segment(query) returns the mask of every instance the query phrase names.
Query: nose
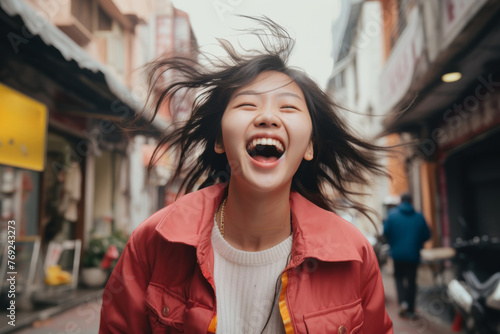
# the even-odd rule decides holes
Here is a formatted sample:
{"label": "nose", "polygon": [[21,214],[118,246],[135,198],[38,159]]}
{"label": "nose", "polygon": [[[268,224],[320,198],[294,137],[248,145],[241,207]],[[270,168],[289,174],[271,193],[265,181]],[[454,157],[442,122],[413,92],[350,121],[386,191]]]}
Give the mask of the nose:
{"label": "nose", "polygon": [[254,124],[257,127],[273,127],[280,128],[282,125],[281,119],[278,116],[276,112],[270,107],[264,107],[255,119]]}

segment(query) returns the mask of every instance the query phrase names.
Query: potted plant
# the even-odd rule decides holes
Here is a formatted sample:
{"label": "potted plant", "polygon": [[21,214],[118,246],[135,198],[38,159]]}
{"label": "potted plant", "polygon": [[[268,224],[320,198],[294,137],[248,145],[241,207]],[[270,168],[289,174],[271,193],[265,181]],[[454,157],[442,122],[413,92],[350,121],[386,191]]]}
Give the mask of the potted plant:
{"label": "potted plant", "polygon": [[102,237],[96,236],[91,239],[82,257],[82,267],[81,275],[82,283],[89,287],[95,288],[104,286],[109,276],[117,262],[119,257],[123,250],[128,240],[128,236],[120,232],[116,232],[107,237]]}

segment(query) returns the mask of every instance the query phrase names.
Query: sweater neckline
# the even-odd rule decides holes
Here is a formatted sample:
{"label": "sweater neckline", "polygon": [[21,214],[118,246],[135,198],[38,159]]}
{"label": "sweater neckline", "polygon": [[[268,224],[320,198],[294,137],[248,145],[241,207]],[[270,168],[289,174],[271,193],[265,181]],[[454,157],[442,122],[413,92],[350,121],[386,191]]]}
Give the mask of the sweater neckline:
{"label": "sweater neckline", "polygon": [[212,234],[211,239],[214,251],[226,260],[236,264],[248,266],[260,266],[278,262],[288,257],[291,252],[293,239],[291,235],[278,244],[270,248],[260,251],[252,252],[240,250],[235,248],[226,241],[222,236],[219,230],[216,220],[216,216],[214,216],[214,227],[212,230]]}

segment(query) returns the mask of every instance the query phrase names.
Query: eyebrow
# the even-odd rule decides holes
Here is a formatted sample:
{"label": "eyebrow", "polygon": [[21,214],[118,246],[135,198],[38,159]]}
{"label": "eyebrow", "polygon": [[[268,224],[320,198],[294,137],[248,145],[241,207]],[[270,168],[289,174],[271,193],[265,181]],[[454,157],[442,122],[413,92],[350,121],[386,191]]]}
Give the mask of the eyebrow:
{"label": "eyebrow", "polygon": [[[252,90],[247,90],[238,93],[234,95],[233,99],[239,96],[244,95],[258,95],[263,94],[268,92],[259,92]],[[297,98],[302,101],[302,98],[298,95],[294,93],[288,92],[281,92],[283,93],[279,93],[278,96],[289,96]]]}

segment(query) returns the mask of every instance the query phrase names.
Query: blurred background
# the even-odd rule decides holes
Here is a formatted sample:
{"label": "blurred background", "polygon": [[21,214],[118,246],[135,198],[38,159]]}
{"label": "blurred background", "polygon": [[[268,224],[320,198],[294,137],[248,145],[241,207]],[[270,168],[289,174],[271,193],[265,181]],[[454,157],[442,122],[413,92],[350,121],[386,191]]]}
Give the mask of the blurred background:
{"label": "blurred background", "polygon": [[[391,178],[372,179],[372,184],[360,190],[371,194],[361,199],[377,212],[378,231],[366,218],[353,212],[339,213],[364,232],[379,251],[388,297],[388,311],[396,313],[391,269],[379,236],[388,210],[398,204],[401,193],[411,192],[416,210],[423,212],[432,234],[419,274],[420,296],[417,302],[425,323],[396,323],[396,332],[429,333],[460,330],[454,313],[457,308],[445,294],[447,282],[460,275],[461,267],[455,266],[457,244],[468,242],[475,250],[468,253],[464,266],[471,266],[484,281],[499,269],[495,246],[500,235],[500,2],[495,0],[345,0],[291,1],[197,0],[0,0],[0,263],[1,285],[0,334],[27,326],[26,332],[55,333],[74,321],[81,332],[96,332],[102,288],[132,231],[149,215],[174,201],[181,181],[171,179],[174,155],[162,156],[147,179],[147,167],[158,138],[172,122],[186,118],[194,96],[173,97],[174,109],[165,104],[152,124],[128,133],[116,124],[138,117],[138,124],[146,124],[149,113],[140,114],[149,96],[143,66],[158,57],[182,56],[197,59],[199,49],[217,54],[216,37],[238,40],[236,29],[249,25],[234,14],[265,15],[286,27],[297,41],[291,64],[305,69],[332,98],[346,108],[339,112],[363,138],[381,145],[401,145],[396,155],[383,159]],[[16,271],[16,327],[10,327],[7,273]],[[16,240],[15,268],[8,263],[9,226],[15,226]],[[74,306],[72,314],[57,315]],[[161,92],[153,89],[152,98]]]}

